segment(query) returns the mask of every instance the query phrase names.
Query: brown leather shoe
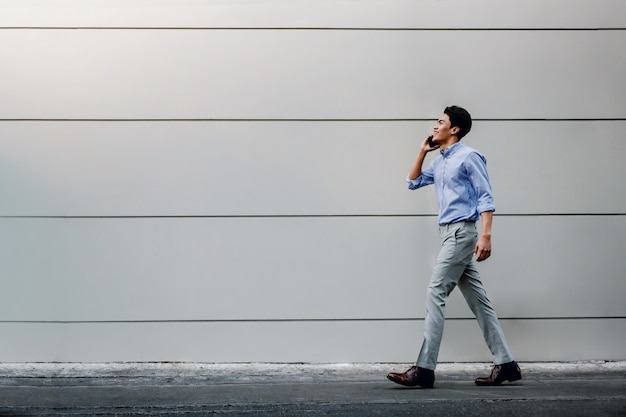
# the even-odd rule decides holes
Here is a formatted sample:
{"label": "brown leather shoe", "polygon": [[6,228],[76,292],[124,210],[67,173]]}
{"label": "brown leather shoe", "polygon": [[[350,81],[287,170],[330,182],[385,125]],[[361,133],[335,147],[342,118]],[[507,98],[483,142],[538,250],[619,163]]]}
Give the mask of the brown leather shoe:
{"label": "brown leather shoe", "polygon": [[505,364],[493,366],[491,374],[489,377],[480,377],[475,380],[475,385],[486,386],[496,386],[505,381],[512,382],[522,379],[521,371],[519,365],[514,361]]}
{"label": "brown leather shoe", "polygon": [[419,386],[423,388],[433,388],[435,378],[434,371],[416,366],[414,366],[403,373],[389,373],[386,377],[390,380],[401,385],[412,387]]}

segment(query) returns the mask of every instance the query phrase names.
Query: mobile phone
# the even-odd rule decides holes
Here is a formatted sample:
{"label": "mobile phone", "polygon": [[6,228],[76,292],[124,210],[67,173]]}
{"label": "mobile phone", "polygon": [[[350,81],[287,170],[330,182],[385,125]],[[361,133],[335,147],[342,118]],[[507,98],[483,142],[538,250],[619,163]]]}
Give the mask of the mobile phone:
{"label": "mobile phone", "polygon": [[429,135],[431,136],[428,136],[428,143],[431,148],[437,147],[438,145],[438,144],[432,141],[433,137],[433,135]]}

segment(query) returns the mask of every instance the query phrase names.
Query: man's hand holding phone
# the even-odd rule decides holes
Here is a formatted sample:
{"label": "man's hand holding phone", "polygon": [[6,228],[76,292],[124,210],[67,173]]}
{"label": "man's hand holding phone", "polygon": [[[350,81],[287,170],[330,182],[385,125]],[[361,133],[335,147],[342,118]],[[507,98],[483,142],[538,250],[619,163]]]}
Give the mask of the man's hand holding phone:
{"label": "man's hand holding phone", "polygon": [[433,135],[429,135],[424,141],[424,151],[429,152],[439,148],[439,144],[438,144],[431,139],[433,139]]}

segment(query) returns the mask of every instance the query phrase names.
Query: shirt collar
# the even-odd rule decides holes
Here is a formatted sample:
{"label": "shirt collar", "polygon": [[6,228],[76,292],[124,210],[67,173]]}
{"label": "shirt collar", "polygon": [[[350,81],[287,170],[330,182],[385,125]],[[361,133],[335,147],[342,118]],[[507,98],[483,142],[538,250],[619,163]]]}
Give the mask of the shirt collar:
{"label": "shirt collar", "polygon": [[444,150],[439,151],[444,158],[450,156],[454,153],[464,145],[461,141],[458,142],[448,147]]}

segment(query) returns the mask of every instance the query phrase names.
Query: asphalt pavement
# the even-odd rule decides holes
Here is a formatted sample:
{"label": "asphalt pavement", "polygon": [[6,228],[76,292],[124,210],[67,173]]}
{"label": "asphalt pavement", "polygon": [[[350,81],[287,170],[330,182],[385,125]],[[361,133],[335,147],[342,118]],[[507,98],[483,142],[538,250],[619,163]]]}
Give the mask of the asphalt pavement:
{"label": "asphalt pavement", "polygon": [[490,363],[441,364],[437,371],[434,389],[405,388],[388,381],[385,375],[391,371],[405,371],[411,364],[209,364],[187,363],[30,363],[26,364],[0,363],[0,416],[220,416],[548,416],[626,416],[626,362],[597,362],[572,363],[521,363],[523,380],[497,387],[478,387],[473,384],[474,377],[490,374]]}

